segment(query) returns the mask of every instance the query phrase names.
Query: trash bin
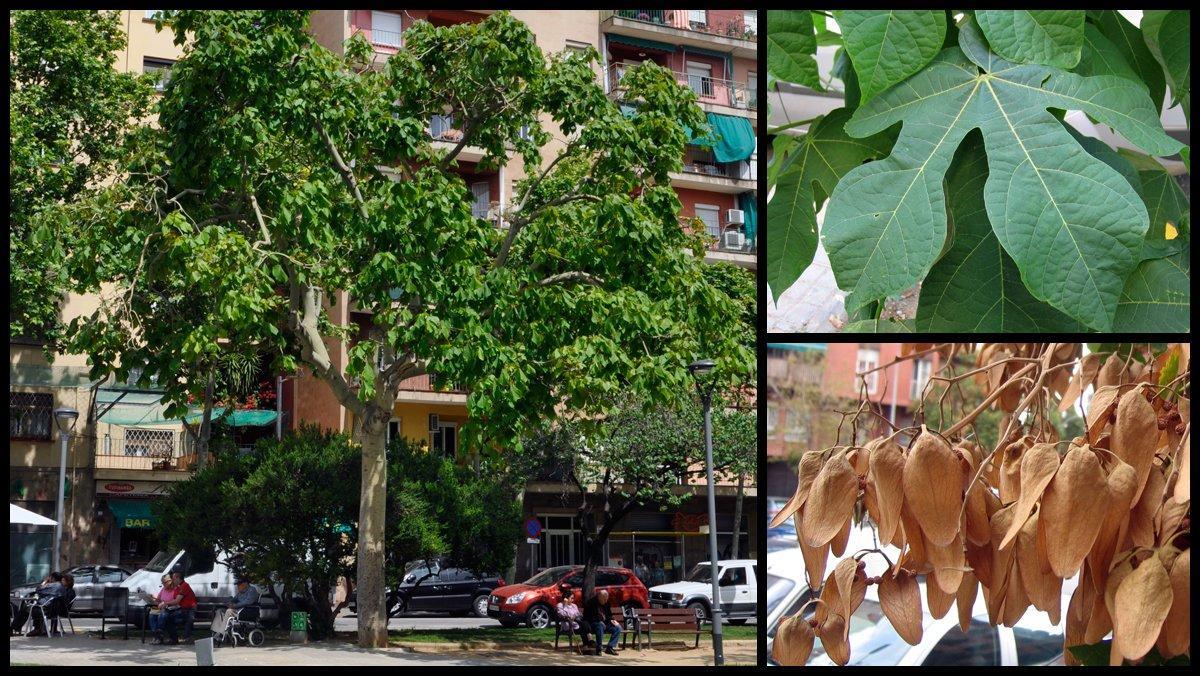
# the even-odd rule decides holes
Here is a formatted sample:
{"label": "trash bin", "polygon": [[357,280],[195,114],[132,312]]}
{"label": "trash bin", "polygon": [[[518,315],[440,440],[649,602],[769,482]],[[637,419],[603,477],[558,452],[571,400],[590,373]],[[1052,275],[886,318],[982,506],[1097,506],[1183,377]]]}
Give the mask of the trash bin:
{"label": "trash bin", "polygon": [[213,645],[213,637],[207,637],[209,638],[199,639],[194,642],[197,662],[197,666],[214,666],[215,664]]}
{"label": "trash bin", "polygon": [[296,642],[306,643],[308,638],[308,613],[300,611],[291,612],[290,635],[291,641]]}

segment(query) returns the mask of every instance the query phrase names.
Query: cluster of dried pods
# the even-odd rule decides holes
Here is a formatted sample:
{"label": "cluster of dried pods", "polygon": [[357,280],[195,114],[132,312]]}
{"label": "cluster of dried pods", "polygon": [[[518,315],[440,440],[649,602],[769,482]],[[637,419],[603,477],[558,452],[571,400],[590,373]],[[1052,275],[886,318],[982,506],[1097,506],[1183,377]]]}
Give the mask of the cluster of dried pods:
{"label": "cluster of dried pods", "polygon": [[[797,614],[782,621],[773,644],[773,658],[782,665],[804,665],[818,637],[831,660],[844,666],[850,659],[849,618],[865,597],[868,584],[877,584],[881,609],[903,640],[915,645],[922,639],[923,609],[918,576],[924,576],[929,615],[941,619],[956,602],[960,627],[967,632],[977,594],[982,593],[990,622],[1012,627],[1031,606],[1060,623],[1063,579],[1079,577],[1067,609],[1064,646],[1066,663],[1077,663],[1068,646],[1096,643],[1112,632],[1110,664],[1141,660],[1154,646],[1165,659],[1190,652],[1190,492],[1189,477],[1190,399],[1170,393],[1187,391],[1189,376],[1180,388],[1157,387],[1164,369],[1113,356],[1088,355],[1078,359],[1079,345],[989,344],[978,352],[977,367],[990,401],[1010,414],[1011,427],[1024,428],[1006,435],[992,454],[968,440],[946,436],[922,426],[906,449],[890,437],[877,438],[860,447],[848,446],[805,453],[799,463],[797,491],[772,522],[773,527],[793,517],[809,581],[824,581],[811,619]],[[879,578],[869,578],[858,556],[844,559],[825,577],[827,558],[844,555],[856,505],[861,500],[881,542],[899,548],[903,554]],[[1050,391],[1058,395],[1061,409],[1069,408],[1089,386],[1094,386],[1083,435],[1064,442],[1034,414],[1018,426],[1016,415],[1034,401],[1047,405]],[[1175,345],[1158,360],[1174,359],[1173,371],[1187,375],[1188,347]]]}

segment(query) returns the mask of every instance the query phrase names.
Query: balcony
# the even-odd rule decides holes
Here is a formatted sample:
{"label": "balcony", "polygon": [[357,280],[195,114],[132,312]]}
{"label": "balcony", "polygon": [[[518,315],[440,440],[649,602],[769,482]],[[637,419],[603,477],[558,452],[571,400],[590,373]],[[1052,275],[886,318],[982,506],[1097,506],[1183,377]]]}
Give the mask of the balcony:
{"label": "balcony", "polygon": [[[431,118],[427,131],[435,148],[451,153],[462,139],[464,132],[456,126],[456,121],[452,115],[436,115]],[[486,152],[483,148],[472,146],[465,146],[459,153],[457,160],[461,162],[478,162],[485,156]]]}
{"label": "balcony", "polygon": [[467,395],[465,388],[459,384],[453,383],[440,383],[438,377],[432,373],[401,380],[398,389],[397,402],[452,403],[465,403]]}
{"label": "balcony", "polygon": [[727,194],[737,194],[757,189],[757,159],[753,155],[749,160],[737,162],[721,163],[715,161],[711,152],[695,146],[687,146],[682,171],[670,173],[672,186]]}
{"label": "balcony", "polygon": [[97,470],[170,471],[189,473],[195,468],[196,454],[191,449],[184,450],[182,437],[171,430],[156,430],[126,429],[123,437],[115,437],[107,434],[97,440],[95,466]]}
{"label": "balcony", "polygon": [[[740,114],[749,117],[756,122],[757,118],[756,113],[757,105],[756,92],[746,83],[673,71],[676,81],[696,93],[698,102],[705,111],[727,114]],[[609,66],[606,81],[606,88],[610,95],[619,91],[620,83],[629,67],[625,64],[617,63]]]}
{"label": "balcony", "polygon": [[755,58],[757,51],[757,39],[756,26],[746,23],[742,16],[724,20],[714,20],[706,10],[673,10],[619,9],[615,10],[601,10],[601,28],[604,32],[645,38],[700,48],[717,49],[728,52],[738,57]]}
{"label": "balcony", "polygon": [[[746,237],[743,224],[728,223],[719,228],[720,234],[707,230],[709,236],[708,253],[705,258],[706,262],[718,262],[731,263],[752,270],[757,270],[757,240]],[[705,224],[697,218],[680,218],[680,226],[690,232],[706,231]]]}

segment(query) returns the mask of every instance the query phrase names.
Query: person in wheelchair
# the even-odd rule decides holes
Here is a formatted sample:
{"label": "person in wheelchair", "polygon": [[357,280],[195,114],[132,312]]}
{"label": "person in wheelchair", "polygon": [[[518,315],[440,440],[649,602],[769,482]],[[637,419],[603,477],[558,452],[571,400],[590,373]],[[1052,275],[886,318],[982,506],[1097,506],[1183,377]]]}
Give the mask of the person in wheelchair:
{"label": "person in wheelchair", "polygon": [[251,585],[247,577],[241,576],[236,578],[237,591],[226,608],[220,609],[215,612],[212,628],[218,635],[218,641],[229,641],[236,645],[237,642],[248,641],[253,645],[261,642],[263,635],[258,623],[260,594],[256,588]]}

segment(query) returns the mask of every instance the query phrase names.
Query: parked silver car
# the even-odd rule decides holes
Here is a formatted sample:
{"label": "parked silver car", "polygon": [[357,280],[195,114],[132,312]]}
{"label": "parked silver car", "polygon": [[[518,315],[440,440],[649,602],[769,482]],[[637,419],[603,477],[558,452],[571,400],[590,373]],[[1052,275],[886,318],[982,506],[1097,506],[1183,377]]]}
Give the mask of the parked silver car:
{"label": "parked silver car", "polygon": [[[99,612],[102,608],[104,587],[118,587],[133,572],[120,566],[108,565],[84,564],[67,570],[74,578],[75,602],[71,611],[77,614]],[[15,588],[10,591],[15,596],[25,596],[35,590],[37,585],[33,584]]]}

